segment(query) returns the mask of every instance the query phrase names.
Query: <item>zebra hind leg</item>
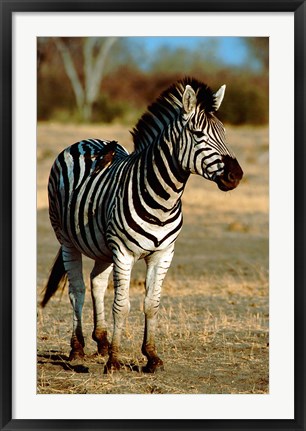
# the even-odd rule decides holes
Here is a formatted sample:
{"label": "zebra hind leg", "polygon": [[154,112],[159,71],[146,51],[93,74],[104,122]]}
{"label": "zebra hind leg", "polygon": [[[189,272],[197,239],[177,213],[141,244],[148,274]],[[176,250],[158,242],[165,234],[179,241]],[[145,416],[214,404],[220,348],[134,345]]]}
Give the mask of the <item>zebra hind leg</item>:
{"label": "zebra hind leg", "polygon": [[148,257],[146,260],[147,265],[146,286],[146,294],[144,302],[145,321],[144,340],[143,338],[142,351],[143,355],[146,356],[148,362],[142,369],[143,372],[148,373],[153,373],[158,369],[163,370],[163,360],[158,356],[155,344],[155,332],[160,301],[162,283],[172,260],[173,254],[173,245],[165,251],[161,252],[156,252]]}
{"label": "zebra hind leg", "polygon": [[73,308],[73,327],[71,339],[71,350],[69,358],[70,361],[84,358],[84,347],[85,345],[82,328],[82,312],[85,294],[85,286],[82,271],[82,254],[72,247],[62,246],[63,260],[64,266],[68,276],[69,286],[69,296],[71,304]]}
{"label": "zebra hind leg", "polygon": [[91,292],[93,304],[94,316],[94,329],[92,335],[93,340],[97,343],[98,354],[105,356],[108,354],[109,347],[109,343],[107,337],[107,330],[105,318],[104,307],[104,297],[106,289],[107,289],[109,276],[112,270],[112,264],[98,261],[96,261],[95,265],[92,271],[90,276],[91,280]]}

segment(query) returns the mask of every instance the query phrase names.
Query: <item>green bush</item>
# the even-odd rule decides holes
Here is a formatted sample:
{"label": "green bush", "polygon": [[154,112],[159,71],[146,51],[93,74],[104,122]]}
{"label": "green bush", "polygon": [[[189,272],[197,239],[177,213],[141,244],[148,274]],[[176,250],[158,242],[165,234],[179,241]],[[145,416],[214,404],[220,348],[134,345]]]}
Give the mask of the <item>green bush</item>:
{"label": "green bush", "polygon": [[93,107],[92,116],[92,123],[110,123],[115,121],[124,117],[126,112],[128,109],[127,103],[123,101],[112,101],[109,97],[105,95],[101,95],[98,100],[94,103]]}
{"label": "green bush", "polygon": [[220,109],[220,114],[223,121],[234,125],[251,124],[256,125],[268,123],[268,111],[269,107],[268,98],[269,97],[267,85],[259,80],[254,80],[252,76],[238,77],[236,76],[229,79],[226,91],[226,97]]}

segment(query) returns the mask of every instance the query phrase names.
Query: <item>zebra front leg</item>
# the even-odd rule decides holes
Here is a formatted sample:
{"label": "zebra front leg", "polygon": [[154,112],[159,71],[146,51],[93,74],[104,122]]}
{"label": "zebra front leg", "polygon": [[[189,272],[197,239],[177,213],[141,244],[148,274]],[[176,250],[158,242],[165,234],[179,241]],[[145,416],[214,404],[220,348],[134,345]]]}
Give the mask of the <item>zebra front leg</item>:
{"label": "zebra front leg", "polygon": [[93,340],[97,342],[98,353],[105,357],[108,353],[109,347],[109,343],[107,337],[107,332],[104,309],[104,297],[106,289],[107,289],[109,276],[112,270],[112,264],[98,261],[96,261],[93,269],[90,276],[91,280],[91,292],[93,304],[94,316],[94,329],[92,335]]}
{"label": "zebra front leg", "polygon": [[146,258],[147,267],[146,284],[146,294],[144,302],[145,324],[144,336],[142,348],[142,352],[147,358],[148,362],[142,369],[143,372],[150,373],[154,373],[157,368],[163,369],[163,362],[157,354],[155,343],[155,332],[160,301],[162,283],[172,260],[174,248],[172,244],[166,251],[156,252]]}
{"label": "zebra front leg", "polygon": [[69,296],[73,309],[73,327],[71,341],[71,350],[69,360],[76,360],[84,357],[84,349],[85,344],[82,329],[82,312],[85,294],[85,285],[83,280],[82,267],[82,254],[72,247],[62,246],[63,260],[64,266],[67,273],[69,284]]}
{"label": "zebra front leg", "polygon": [[120,368],[119,353],[122,330],[125,320],[128,315],[130,308],[129,294],[130,278],[133,261],[132,257],[120,255],[120,257],[116,256],[114,260],[114,274],[113,272],[115,295],[113,305],[113,316],[114,324],[112,340],[109,350],[109,358],[104,371],[105,372],[117,370]]}

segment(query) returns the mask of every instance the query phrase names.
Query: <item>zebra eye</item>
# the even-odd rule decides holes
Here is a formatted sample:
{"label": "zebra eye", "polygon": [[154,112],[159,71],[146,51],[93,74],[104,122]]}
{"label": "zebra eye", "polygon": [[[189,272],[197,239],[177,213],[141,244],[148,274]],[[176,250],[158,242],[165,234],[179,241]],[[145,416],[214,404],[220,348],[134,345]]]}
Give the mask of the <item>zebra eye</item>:
{"label": "zebra eye", "polygon": [[194,130],[193,133],[196,137],[200,138],[204,136],[204,133],[201,131]]}

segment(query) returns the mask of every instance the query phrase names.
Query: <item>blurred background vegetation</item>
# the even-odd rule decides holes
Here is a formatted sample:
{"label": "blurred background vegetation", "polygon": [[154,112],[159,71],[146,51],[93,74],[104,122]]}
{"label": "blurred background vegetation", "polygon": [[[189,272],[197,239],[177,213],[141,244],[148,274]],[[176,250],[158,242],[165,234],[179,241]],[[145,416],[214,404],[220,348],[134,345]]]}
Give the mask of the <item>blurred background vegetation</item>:
{"label": "blurred background vegetation", "polygon": [[268,67],[269,61],[268,38],[235,38],[235,45],[233,38],[200,37],[196,38],[160,38],[124,37],[90,38],[38,38],[37,61],[37,92],[38,96],[37,105],[38,120],[77,123],[104,123],[119,122],[133,126],[148,105],[166,88],[175,81],[187,75],[192,76],[208,84],[213,90],[217,90],[223,83],[227,84],[226,101],[220,108],[219,118],[226,123],[237,125],[247,124],[258,125],[267,124],[269,111],[268,94]]}

